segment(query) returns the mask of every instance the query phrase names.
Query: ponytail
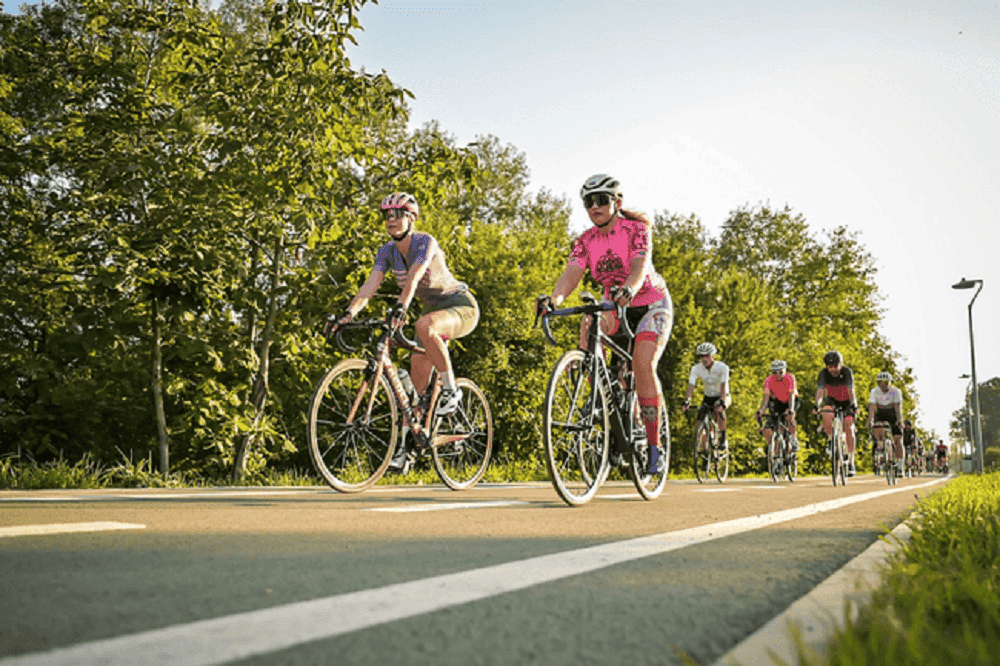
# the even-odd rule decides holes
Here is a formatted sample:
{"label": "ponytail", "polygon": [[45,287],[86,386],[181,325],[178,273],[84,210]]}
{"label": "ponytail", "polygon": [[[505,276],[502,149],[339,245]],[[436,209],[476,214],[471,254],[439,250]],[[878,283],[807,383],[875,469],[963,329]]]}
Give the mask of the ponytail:
{"label": "ponytail", "polygon": [[647,216],[643,213],[629,210],[623,208],[618,211],[620,216],[627,219],[641,222],[647,226],[651,226],[651,222]]}

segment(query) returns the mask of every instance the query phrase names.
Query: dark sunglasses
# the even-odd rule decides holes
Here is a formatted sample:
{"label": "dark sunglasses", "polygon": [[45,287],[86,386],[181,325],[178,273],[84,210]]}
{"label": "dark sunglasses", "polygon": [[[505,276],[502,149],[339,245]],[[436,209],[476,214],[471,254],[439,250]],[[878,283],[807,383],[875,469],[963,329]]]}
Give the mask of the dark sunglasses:
{"label": "dark sunglasses", "polygon": [[383,218],[387,220],[392,219],[404,219],[408,211],[405,209],[400,209],[390,209],[382,211]]}
{"label": "dark sunglasses", "polygon": [[593,194],[588,194],[583,198],[584,206],[588,209],[595,205],[601,207],[610,204],[613,199],[608,193],[595,193]]}

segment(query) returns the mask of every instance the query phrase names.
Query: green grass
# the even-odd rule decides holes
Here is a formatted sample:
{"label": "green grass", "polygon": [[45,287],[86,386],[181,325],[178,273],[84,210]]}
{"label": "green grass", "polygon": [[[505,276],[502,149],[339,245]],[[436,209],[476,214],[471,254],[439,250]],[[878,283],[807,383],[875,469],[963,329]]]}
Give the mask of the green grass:
{"label": "green grass", "polygon": [[911,520],[912,535],[909,542],[901,545],[883,577],[883,584],[874,594],[869,605],[838,636],[823,660],[804,662],[815,665],[892,664],[896,666],[938,664],[948,666],[1000,663],[1000,473],[995,472],[982,476],[961,476],[920,502]]}

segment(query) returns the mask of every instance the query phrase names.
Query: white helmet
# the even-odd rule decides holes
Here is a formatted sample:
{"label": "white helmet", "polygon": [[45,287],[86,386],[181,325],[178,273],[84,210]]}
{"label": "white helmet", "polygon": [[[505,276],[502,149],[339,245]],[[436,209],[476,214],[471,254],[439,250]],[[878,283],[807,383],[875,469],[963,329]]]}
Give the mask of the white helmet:
{"label": "white helmet", "polygon": [[775,360],[771,362],[770,369],[772,372],[781,371],[785,371],[787,368],[787,363],[783,360]]}
{"label": "white helmet", "polygon": [[618,180],[611,176],[606,174],[597,174],[587,179],[583,185],[580,192],[581,198],[586,198],[588,194],[603,193],[607,193],[613,198],[617,198],[621,196],[620,184]]}
{"label": "white helmet", "polygon": [[876,381],[879,382],[892,382],[892,376],[888,371],[883,371],[877,374]]}
{"label": "white helmet", "polygon": [[714,355],[717,353],[717,349],[712,343],[708,342],[703,342],[697,346],[696,351],[696,356],[701,357],[707,355]]}

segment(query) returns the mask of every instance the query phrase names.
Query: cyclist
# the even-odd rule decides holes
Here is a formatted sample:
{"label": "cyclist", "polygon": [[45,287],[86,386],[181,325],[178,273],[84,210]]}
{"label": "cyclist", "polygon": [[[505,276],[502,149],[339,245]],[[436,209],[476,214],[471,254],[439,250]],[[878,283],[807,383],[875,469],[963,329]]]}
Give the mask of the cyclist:
{"label": "cyclist", "polygon": [[[787,372],[787,363],[783,360],[773,360],[770,366],[771,373],[764,382],[762,402],[754,417],[760,421],[766,410],[776,419],[784,417],[790,437],[792,451],[798,451],[798,445],[796,431],[795,411],[800,403],[796,381],[792,373]],[[770,442],[772,431],[770,418],[764,425],[763,431],[766,442]]]}
{"label": "cyclist", "polygon": [[[898,388],[891,385],[892,377],[888,371],[881,371],[876,378],[877,386],[871,390],[869,398],[869,408],[868,429],[872,431],[874,422],[879,421],[888,423],[892,433],[898,475],[902,476],[904,469],[904,451],[902,443],[902,395]],[[880,428],[873,432],[877,439],[881,439],[885,435]]]}
{"label": "cyclist", "polygon": [[912,458],[917,461],[918,467],[918,471],[923,471],[924,464],[923,445],[916,430],[913,425],[910,419],[905,419],[902,431],[903,445],[907,458]]}
{"label": "cyclist", "polygon": [[824,356],[824,368],[819,372],[814,413],[819,414],[822,409],[822,427],[828,438],[832,436],[834,413],[836,406],[844,410],[844,427],[848,452],[848,476],[856,475],[855,460],[855,443],[854,422],[857,409],[857,400],[855,394],[853,372],[849,367],[843,365],[843,360],[839,351],[829,351]]}
{"label": "cyclist", "polygon": [[947,467],[947,459],[948,447],[944,444],[943,440],[939,439],[939,443],[935,446],[934,452],[936,464],[938,470],[945,470]]}
{"label": "cyclist", "polygon": [[[673,322],[673,304],[664,280],[652,265],[652,224],[645,215],[625,209],[619,181],[605,173],[587,178],[579,193],[593,225],[574,242],[567,266],[557,281],[551,296],[543,295],[536,300],[536,312],[546,311],[559,305],[575,290],[588,269],[592,277],[604,287],[604,300],[610,300],[616,287],[616,304],[628,306],[626,316],[635,336],[632,367],[641,415],[650,445],[649,474],[662,472],[664,462],[660,455],[659,438],[662,389],[655,369],[668,341]],[[620,328],[615,313],[608,310],[602,314],[601,327],[605,334],[611,335]],[[581,323],[580,348],[586,349],[590,319],[586,316]]]}
{"label": "cyclist", "polygon": [[710,411],[714,412],[720,433],[719,448],[725,447],[726,438],[726,409],[731,403],[731,395],[728,389],[729,379],[729,367],[724,363],[714,358],[718,350],[712,342],[703,342],[696,347],[696,355],[700,360],[691,367],[687,392],[681,410],[687,411],[698,379],[701,379],[703,386],[703,400],[696,419],[699,421]]}
{"label": "cyclist", "polygon": [[415,323],[417,341],[425,351],[411,355],[411,376],[417,392],[424,392],[429,382],[432,366],[437,368],[444,385],[435,414],[446,415],[455,412],[461,398],[447,346],[448,340],[468,335],[477,325],[480,313],[478,305],[467,285],[454,277],[447,266],[445,255],[435,239],[429,234],[415,230],[415,223],[419,216],[419,206],[414,196],[403,191],[385,196],[380,206],[390,240],[378,250],[372,270],[344,313],[329,319],[325,331],[327,337],[333,336],[339,326],[349,323],[376,293],[386,274],[391,271],[403,291],[386,316],[398,328],[406,323],[406,311],[414,297],[422,302],[422,313]]}

